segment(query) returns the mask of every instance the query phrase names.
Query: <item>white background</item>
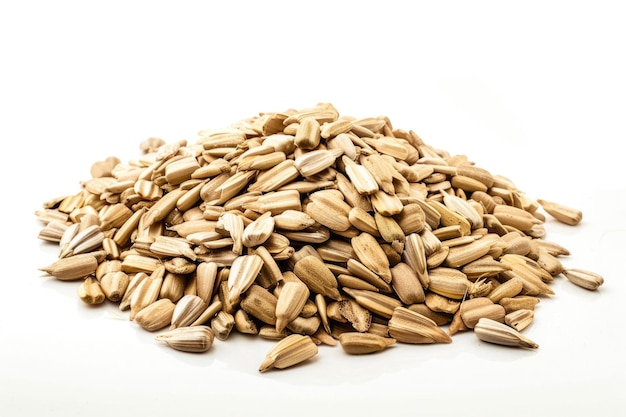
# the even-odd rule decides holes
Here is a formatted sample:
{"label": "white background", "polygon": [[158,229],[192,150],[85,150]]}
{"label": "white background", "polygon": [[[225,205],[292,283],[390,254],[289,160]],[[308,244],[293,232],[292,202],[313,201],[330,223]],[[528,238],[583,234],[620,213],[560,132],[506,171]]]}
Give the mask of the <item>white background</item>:
{"label": "white background", "polygon": [[[235,2],[114,2],[3,2],[0,8],[0,131],[2,142],[2,290],[0,306],[0,412],[1,416],[208,415],[375,415],[553,416],[624,415],[626,376],[624,321],[625,193],[622,144],[626,138],[625,25],[619,2],[387,2]],[[54,282],[36,269],[54,261],[57,249],[36,239],[40,226],[32,214],[49,198],[77,192],[92,163],[113,154],[125,161],[139,156],[138,143],[150,136],[194,141],[200,129],[223,127],[261,112],[313,106],[319,102],[332,102],[342,114],[358,117],[387,115],[397,128],[414,129],[427,143],[455,154],[464,154],[489,171],[507,176],[532,198],[552,199],[582,209],[584,222],[574,229],[549,220],[547,238],[568,247],[573,254],[562,263],[602,273],[606,281],[598,292],[587,292],[558,277],[553,285],[557,294],[538,305],[534,324],[524,333],[541,345],[537,351],[514,350],[480,343],[471,333],[458,334],[451,345],[397,346],[375,356],[348,357],[338,348],[322,347],[314,362],[288,371],[259,374],[257,368],[272,343],[239,336],[216,344],[204,355],[181,354],[159,345],[112,305],[90,309],[77,300],[75,283]]]}

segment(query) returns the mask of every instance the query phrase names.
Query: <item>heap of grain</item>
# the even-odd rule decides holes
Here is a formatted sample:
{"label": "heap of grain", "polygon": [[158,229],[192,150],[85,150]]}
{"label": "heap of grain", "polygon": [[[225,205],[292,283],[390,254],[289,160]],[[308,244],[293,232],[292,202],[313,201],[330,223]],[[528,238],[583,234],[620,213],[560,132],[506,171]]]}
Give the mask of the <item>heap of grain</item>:
{"label": "heap of grain", "polygon": [[454,156],[426,144],[413,131],[395,130],[387,117],[356,119],[339,115],[331,104],[319,104],[313,108],[261,114],[224,129],[200,132],[197,143],[168,143],[156,138],[141,143],[142,157],[126,164],[113,157],[94,164],[79,193],[50,200],[36,214],[45,225],[38,237],[60,244],[59,259],[41,270],[61,280],[82,280],[77,293],[86,304],[115,302],[139,325],[158,334],[157,339],[178,350],[201,352],[210,349],[214,337],[225,341],[233,330],[279,341],[262,363],[259,371],[292,366],[317,354],[317,344],[340,345],[350,355],[379,351],[395,343],[450,343],[455,332],[473,330],[482,341],[536,349],[537,345],[520,333],[533,319],[535,305],[545,296],[553,294],[550,284],[559,273],[586,289],[595,289],[604,282],[599,275],[583,270],[565,269],[557,257],[570,254],[563,246],[545,240],[543,211],[572,226],[582,219],[581,212],[549,201],[530,199],[508,179],[478,167],[465,156]]}

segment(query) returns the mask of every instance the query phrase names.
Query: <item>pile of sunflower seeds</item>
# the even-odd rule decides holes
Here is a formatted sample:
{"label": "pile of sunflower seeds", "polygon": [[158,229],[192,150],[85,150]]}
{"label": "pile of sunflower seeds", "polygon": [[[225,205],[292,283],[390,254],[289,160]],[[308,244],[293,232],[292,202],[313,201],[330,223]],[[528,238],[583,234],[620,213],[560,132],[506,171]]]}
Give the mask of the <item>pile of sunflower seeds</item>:
{"label": "pile of sunflower seeds", "polygon": [[322,103],[307,109],[260,114],[223,129],[200,131],[196,143],[167,143],[154,137],[141,143],[142,156],[125,164],[114,156],[93,164],[90,176],[77,193],[47,201],[35,215],[44,225],[38,238],[59,244],[59,260],[40,270],[62,281],[80,281],[77,294],[86,304],[116,303],[143,329],[157,333],[156,339],[177,350],[202,353],[210,349],[215,337],[225,341],[233,331],[278,341],[260,365],[259,371],[287,368],[317,355],[319,344],[340,345],[348,354],[366,354],[383,350],[395,343],[423,344],[451,342],[456,332],[473,331],[481,341],[534,349],[538,345],[520,333],[532,322],[536,303],[553,292],[549,284],[559,275],[582,287],[593,291],[604,282],[601,276],[590,271],[564,268],[558,258],[570,254],[562,245],[544,240],[546,213],[565,224],[576,225],[582,220],[581,212],[554,202],[531,199],[506,178],[476,166],[465,156],[453,155],[428,145],[414,132],[394,128],[387,117],[356,118],[341,116],[331,104]]}

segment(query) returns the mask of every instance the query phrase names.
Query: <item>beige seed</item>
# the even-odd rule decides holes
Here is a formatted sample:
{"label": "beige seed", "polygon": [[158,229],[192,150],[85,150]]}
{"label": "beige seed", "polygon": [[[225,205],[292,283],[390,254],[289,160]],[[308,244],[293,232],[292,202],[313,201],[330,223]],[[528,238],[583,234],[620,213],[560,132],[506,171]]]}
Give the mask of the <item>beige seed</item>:
{"label": "beige seed", "polygon": [[200,326],[204,325],[209,322],[213,318],[214,318],[217,313],[222,310],[223,306],[222,302],[216,297],[215,297],[214,301],[200,314],[190,326]]}
{"label": "beige seed", "polygon": [[583,216],[581,211],[570,207],[565,206],[561,204],[540,199],[536,201],[541,205],[544,210],[558,221],[572,226],[577,225],[581,221]]}
{"label": "beige seed", "polygon": [[92,305],[102,304],[106,298],[104,293],[101,287],[99,282],[92,276],[87,276],[78,288],[77,292],[79,297],[83,302],[87,304]]}
{"label": "beige seed", "polygon": [[243,334],[248,334],[255,335],[259,333],[259,331],[256,324],[244,310],[240,309],[235,312],[234,316],[235,328],[239,332]]}
{"label": "beige seed", "polygon": [[288,282],[283,285],[277,300],[276,309],[276,329],[279,333],[300,314],[310,294],[308,287],[303,282]]}
{"label": "beige seed", "polygon": [[422,285],[415,271],[407,264],[402,262],[397,264],[391,269],[392,279],[391,283],[396,293],[402,302],[407,305],[424,302],[425,297]]}
{"label": "beige seed", "polygon": [[385,282],[390,283],[391,281],[391,272],[389,268],[389,261],[385,253],[376,239],[370,234],[364,232],[351,239],[351,241],[354,251],[358,258],[364,265],[382,278]]}
{"label": "beige seed", "polygon": [[378,275],[364,265],[360,262],[354,259],[348,259],[347,264],[348,272],[356,277],[361,279],[377,288],[377,289],[388,293],[392,292],[392,288],[391,285]]}
{"label": "beige seed", "polygon": [[394,311],[389,321],[389,333],[391,337],[402,343],[420,344],[441,343],[451,343],[452,339],[432,320],[416,312],[403,307],[397,307]]}
{"label": "beige seed", "polygon": [[252,284],[262,268],[263,262],[260,256],[256,255],[245,255],[236,258],[232,265],[228,279],[229,299],[231,303],[236,304],[241,296]]}
{"label": "beige seed", "polygon": [[406,236],[404,251],[401,258],[415,271],[419,280],[424,288],[428,288],[429,284],[429,278],[426,266],[426,254],[422,237],[416,233],[412,233],[411,235]]}
{"label": "beige seed", "polygon": [[110,272],[104,275],[100,280],[101,287],[105,294],[107,299],[113,302],[119,302],[122,298],[125,293],[130,281],[129,276],[125,273],[121,271],[115,272]]}
{"label": "beige seed", "polygon": [[356,302],[371,312],[386,318],[390,318],[392,315],[395,308],[402,306],[402,302],[393,297],[375,292],[364,290],[359,290],[347,288],[343,288],[343,291],[355,299]]}
{"label": "beige seed", "polygon": [[595,290],[604,283],[603,277],[596,273],[580,269],[571,268],[563,270],[563,274],[568,280],[576,285],[589,290]]}
{"label": "beige seed", "polygon": [[370,333],[351,332],[341,333],[339,338],[340,344],[343,350],[347,353],[353,355],[368,354],[381,351],[395,343],[395,339],[387,337],[383,337],[379,335]]}
{"label": "beige seed", "polygon": [[271,369],[284,369],[301,363],[317,355],[318,349],[309,335],[292,334],[279,341],[267,354],[259,368],[259,372],[265,372]]}
{"label": "beige seed", "polygon": [[80,254],[65,258],[61,258],[50,265],[46,267],[40,268],[40,270],[49,274],[57,279],[64,281],[67,281],[80,279],[92,274],[95,273],[98,263],[96,257],[91,254]]}
{"label": "beige seed", "polygon": [[139,324],[144,329],[148,331],[157,331],[170,325],[176,305],[170,299],[160,299],[139,311],[135,317],[135,322]]}
{"label": "beige seed", "polygon": [[321,130],[319,122],[313,117],[305,117],[300,120],[295,136],[294,142],[297,147],[304,149],[314,149],[319,145],[320,141]]}
{"label": "beige seed", "polygon": [[350,299],[345,299],[337,302],[339,313],[359,332],[364,332],[368,331],[372,320],[372,316],[370,312],[355,301]]}
{"label": "beige seed", "polygon": [[271,212],[266,212],[260,216],[244,228],[242,236],[242,244],[247,247],[252,247],[262,245],[271,235],[273,233],[275,224],[274,219],[271,215]]}
{"label": "beige seed", "polygon": [[291,231],[300,231],[309,228],[315,224],[315,220],[313,219],[307,214],[301,211],[295,210],[286,210],[281,213],[273,217],[274,219],[276,229],[281,229]]}
{"label": "beige seed", "polygon": [[503,298],[511,298],[516,296],[521,293],[524,287],[522,279],[518,277],[514,277],[500,285],[495,288],[488,296],[491,301],[495,303],[499,303]]}
{"label": "beige seed", "polygon": [[512,269],[507,265],[503,264],[490,256],[486,256],[464,265],[460,270],[467,275],[468,279],[478,279],[478,278],[495,276],[502,272]]}
{"label": "beige seed", "polygon": [[534,310],[535,306],[540,302],[540,298],[529,296],[518,296],[510,298],[502,298],[498,303],[504,307],[507,314],[517,310],[524,309]]}
{"label": "beige seed", "polygon": [[176,304],[171,321],[170,330],[180,327],[186,327],[191,325],[207,307],[206,302],[200,297],[196,295],[188,294],[182,297]]}
{"label": "beige seed", "polygon": [[308,317],[299,316],[287,324],[287,328],[290,332],[295,333],[312,336],[317,332],[320,327],[321,321],[318,316],[314,316]]}
{"label": "beige seed", "polygon": [[450,247],[448,254],[444,262],[445,265],[449,267],[456,268],[466,265],[488,254],[492,247],[493,244],[489,239],[483,238],[474,241],[468,244]]}
{"label": "beige seed", "polygon": [[337,287],[337,280],[328,267],[317,257],[310,255],[298,260],[294,267],[294,272],[298,278],[304,282],[313,292],[324,295],[336,300],[340,299],[341,297]]}
{"label": "beige seed", "polygon": [[129,283],[123,296],[118,306],[121,311],[123,311],[130,308],[130,303],[134,292],[139,286],[139,285],[144,279],[148,278],[148,275],[144,273],[131,274]]}
{"label": "beige seed", "polygon": [[471,284],[471,283],[462,272],[452,268],[439,267],[429,271],[429,283],[428,290],[435,293],[450,299],[462,299],[466,294]]}
{"label": "beige seed", "polygon": [[333,150],[319,149],[301,154],[295,158],[295,166],[303,177],[311,177],[321,172],[330,167],[334,164],[336,159],[343,153],[339,150]]}
{"label": "beige seed", "polygon": [[163,266],[160,266],[149,276],[141,280],[132,294],[130,301],[130,320],[133,320],[137,313],[150,304],[157,300],[163,280],[165,270]]}
{"label": "beige seed", "polygon": [[259,285],[253,284],[246,293],[240,304],[241,308],[245,310],[250,315],[267,324],[274,326],[277,320],[276,313],[277,298],[270,292]]}
{"label": "beige seed", "polygon": [[506,346],[521,347],[535,349],[539,346],[534,342],[520,334],[519,332],[505,324],[486,318],[481,318],[474,328],[474,332],[479,339],[487,342]]}
{"label": "beige seed", "polygon": [[521,309],[507,314],[504,318],[505,323],[513,328],[518,331],[522,331],[532,323],[534,316],[534,310]]}
{"label": "beige seed", "polygon": [[465,326],[470,329],[474,328],[480,319],[485,317],[502,323],[505,319],[505,309],[501,305],[493,303],[489,298],[484,297],[480,297],[464,301],[460,307],[459,312]]}
{"label": "beige seed", "polygon": [[379,188],[376,181],[366,168],[356,163],[346,156],[342,156],[342,161],[345,166],[345,173],[359,193],[365,195],[370,195],[375,193]]}
{"label": "beige seed", "polygon": [[197,326],[195,327],[180,327],[166,332],[156,336],[155,340],[163,342],[174,349],[186,352],[199,353],[205,352],[209,350],[213,344],[214,336],[213,332],[208,326]]}
{"label": "beige seed", "polygon": [[425,303],[427,307],[433,311],[442,313],[451,314],[455,314],[458,310],[460,306],[461,302],[460,300],[454,300],[433,292],[427,292],[425,296]]}
{"label": "beige seed", "polygon": [[225,341],[229,336],[231,332],[235,325],[235,319],[233,315],[224,311],[219,311],[215,317],[211,321],[211,329],[216,337],[221,341]]}

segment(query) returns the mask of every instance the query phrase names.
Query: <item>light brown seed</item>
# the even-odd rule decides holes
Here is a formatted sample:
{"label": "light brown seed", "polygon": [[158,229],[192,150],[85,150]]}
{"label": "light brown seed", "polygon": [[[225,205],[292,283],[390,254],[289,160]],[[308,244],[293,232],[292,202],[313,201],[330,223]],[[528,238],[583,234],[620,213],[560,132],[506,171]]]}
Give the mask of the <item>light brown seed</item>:
{"label": "light brown seed", "polygon": [[389,332],[390,336],[399,342],[417,344],[444,343],[451,343],[452,339],[432,320],[416,312],[403,307],[397,307],[394,311],[389,321]]}
{"label": "light brown seed", "polygon": [[544,210],[558,221],[572,226],[577,225],[581,221],[583,216],[581,211],[561,204],[541,199],[536,201],[541,205]]}
{"label": "light brown seed", "polygon": [[424,288],[428,288],[429,284],[429,279],[426,267],[426,254],[422,238],[417,233],[413,233],[407,236],[406,235],[404,251],[401,258],[415,271],[419,280]]}
{"label": "light brown seed", "polygon": [[520,334],[519,332],[505,324],[486,318],[481,318],[474,328],[474,332],[479,339],[487,342],[506,346],[530,348],[531,349],[535,349],[539,346],[534,342]]}
{"label": "light brown seed", "polygon": [[439,267],[429,271],[429,283],[428,290],[447,298],[458,300],[464,298],[471,284],[463,272],[453,268]]}
{"label": "light brown seed", "polygon": [[249,316],[244,310],[240,309],[235,312],[234,318],[235,324],[235,329],[242,334],[246,334],[257,335],[259,332],[258,328],[255,322]]}
{"label": "light brown seed", "polygon": [[262,258],[257,255],[245,255],[236,258],[232,265],[228,279],[229,298],[231,303],[236,304],[242,295],[252,284],[261,270],[263,263]]}
{"label": "light brown seed", "polygon": [[295,166],[304,178],[311,177],[321,172],[335,164],[335,160],[343,153],[339,150],[318,149],[298,155],[295,159]]}
{"label": "light brown seed", "polygon": [[185,352],[200,353],[208,351],[211,347],[213,343],[214,337],[213,331],[208,326],[196,326],[194,327],[180,327],[163,333],[156,336],[155,340],[163,342],[170,347]]}
{"label": "light brown seed", "polygon": [[79,298],[85,303],[91,305],[95,305],[102,304],[106,298],[104,293],[101,287],[99,282],[92,276],[87,276],[80,285],[77,290]]}
{"label": "light brown seed", "polygon": [[276,312],[277,298],[270,292],[259,285],[253,284],[246,293],[240,304],[241,308],[245,310],[250,315],[267,324],[274,326],[276,323]]}
{"label": "light brown seed", "polygon": [[273,217],[276,228],[291,231],[300,231],[309,228],[315,224],[315,220],[313,219],[307,214],[301,211],[295,210],[286,210],[281,213]]}
{"label": "light brown seed", "polygon": [[505,318],[505,308],[498,304],[494,304],[489,298],[481,297],[463,301],[461,305],[459,311],[461,317],[466,327],[472,329],[478,323],[479,319],[486,317],[499,322],[503,322]]}
{"label": "light brown seed", "polygon": [[442,313],[451,314],[455,314],[458,310],[461,304],[460,300],[454,300],[433,292],[427,292],[425,296],[425,303],[427,307],[433,311]]}
{"label": "light brown seed", "polygon": [[165,271],[163,266],[160,266],[149,276],[141,280],[137,287],[133,292],[130,301],[130,320],[134,320],[134,317],[145,307],[157,300],[163,280]]}
{"label": "light brown seed", "polygon": [[170,299],[164,298],[166,299],[160,299],[142,309],[135,317],[135,322],[139,324],[144,329],[148,331],[157,331],[170,325],[176,305]]}
{"label": "light brown seed", "polygon": [[372,316],[370,311],[360,305],[356,301],[349,299],[345,299],[337,302],[339,312],[347,321],[351,323],[352,327],[359,332],[367,332],[372,322]]}
{"label": "light brown seed", "polygon": [[204,312],[207,307],[206,302],[200,297],[196,295],[188,294],[182,297],[176,304],[171,321],[170,330],[180,327],[185,327],[189,326]]}
{"label": "light brown seed", "polygon": [[300,120],[295,136],[294,142],[297,147],[304,149],[314,149],[320,144],[321,132],[320,124],[316,118],[312,117],[305,117]]}
{"label": "light brown seed", "polygon": [[563,269],[563,274],[568,280],[576,285],[589,290],[595,290],[604,283],[603,277],[596,273],[580,269],[569,268],[564,270]]}
{"label": "light brown seed", "polygon": [[288,282],[283,285],[277,300],[276,309],[276,329],[279,333],[300,314],[310,294],[308,287],[304,283],[292,281],[294,282]]}
{"label": "light brown seed", "polygon": [[520,295],[515,297],[509,298],[504,298],[500,300],[499,304],[503,306],[507,314],[517,310],[524,309],[534,310],[535,306],[540,302],[540,299],[536,297]]}
{"label": "light brown seed", "polygon": [[117,271],[115,272],[110,272],[102,276],[100,280],[100,284],[105,294],[106,298],[113,302],[119,302],[122,298],[125,293],[130,281],[129,276],[125,273],[121,271]]}
{"label": "light brown seed", "polygon": [[403,303],[407,305],[424,302],[425,296],[423,287],[415,271],[406,263],[400,262],[391,269],[392,279],[391,283],[395,292]]}
{"label": "light brown seed", "polygon": [[346,156],[342,156],[342,161],[345,167],[345,173],[348,177],[358,192],[363,195],[370,195],[379,190],[377,182],[365,167],[356,163]]}
{"label": "light brown seed", "polygon": [[495,303],[499,303],[503,298],[512,298],[516,296],[521,293],[524,287],[523,280],[518,277],[513,277],[507,281],[502,284],[497,286],[488,296],[491,301]]}
{"label": "light brown seed", "polygon": [[450,247],[448,254],[444,262],[445,265],[449,267],[456,268],[462,267],[488,254],[492,248],[493,242],[485,238],[481,238],[468,244]]}
{"label": "light brown seed", "polygon": [[356,255],[361,263],[378,275],[387,283],[391,283],[391,274],[389,261],[385,253],[376,239],[370,234],[364,232],[351,239],[352,246]]}
{"label": "light brown seed", "polygon": [[504,318],[505,323],[520,332],[530,325],[532,323],[534,316],[534,311],[526,309],[521,309],[507,314]]}
{"label": "light brown seed", "polygon": [[340,335],[339,339],[342,349],[347,353],[353,355],[369,354],[381,351],[390,346],[395,344],[396,340],[389,337],[383,337],[379,335],[370,333],[350,332],[345,332]]}
{"label": "light brown seed", "polygon": [[284,369],[301,363],[317,355],[318,349],[309,335],[292,334],[279,341],[267,354],[259,368],[259,372],[265,372],[271,369]]}
{"label": "light brown seed", "polygon": [[229,336],[231,332],[235,325],[235,319],[233,315],[222,310],[218,312],[216,316],[211,320],[211,329],[214,333],[215,337],[224,342]]}
{"label": "light brown seed", "polygon": [[383,317],[387,318],[391,317],[395,308],[402,306],[402,302],[393,297],[375,292],[364,290],[359,290],[347,288],[342,288],[344,292],[353,297],[358,304],[372,312]]}
{"label": "light brown seed", "polygon": [[293,271],[299,279],[307,285],[312,292],[324,295],[336,300],[339,300],[341,297],[337,287],[338,286],[336,278],[327,266],[317,256],[308,255],[296,262]]}
{"label": "light brown seed", "polygon": [[65,258],[61,258],[50,265],[39,269],[44,272],[45,272],[59,280],[67,281],[80,279],[92,274],[95,273],[98,263],[96,257],[91,254],[80,254]]}

